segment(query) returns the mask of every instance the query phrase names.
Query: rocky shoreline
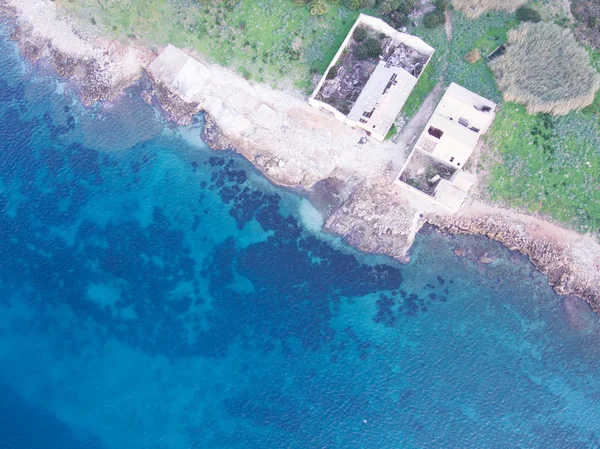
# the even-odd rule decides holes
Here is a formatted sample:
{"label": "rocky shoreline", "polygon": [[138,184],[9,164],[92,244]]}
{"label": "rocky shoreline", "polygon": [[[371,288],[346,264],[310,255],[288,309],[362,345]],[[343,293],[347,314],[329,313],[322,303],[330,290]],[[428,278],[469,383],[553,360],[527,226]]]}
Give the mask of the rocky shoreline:
{"label": "rocky shoreline", "polygon": [[537,269],[547,276],[549,283],[557,293],[564,295],[572,294],[586,300],[595,312],[600,314],[600,304],[599,279],[600,266],[597,261],[587,268],[574,269],[578,264],[577,256],[574,257],[572,243],[562,241],[542,235],[537,236],[527,223],[523,222],[518,225],[514,219],[509,222],[504,214],[497,213],[476,217],[447,217],[433,216],[427,217],[427,222],[439,228],[454,234],[462,234],[481,235],[497,241],[509,248],[526,255]]}
{"label": "rocky shoreline", "polygon": [[[452,233],[462,233],[486,236],[528,256],[533,264],[548,277],[548,281],[559,294],[574,294],[584,299],[600,314],[600,244],[592,238],[578,235],[538,219],[511,211],[480,204],[471,204],[455,215],[428,213],[403,200],[390,184],[390,173],[382,173],[376,181],[357,178],[315,177],[304,185],[297,179],[308,179],[302,173],[286,182],[285,169],[280,160],[266,153],[262,154],[248,144],[239,145],[239,136],[229,135],[206,110],[202,139],[215,150],[231,149],[239,152],[275,183],[302,188],[310,195],[331,198],[319,209],[326,215],[325,230],[341,235],[352,245],[366,252],[385,254],[404,262],[408,260],[407,254],[419,229],[427,223]],[[78,51],[66,51],[66,46],[28,21],[27,14],[33,13],[15,0],[0,0],[0,12],[4,17],[18,19],[10,39],[17,40],[22,56],[33,62],[43,58],[48,59],[61,77],[71,81],[83,104],[88,106],[96,101],[112,101],[142,76],[143,70],[156,55],[143,47],[132,47],[82,33],[69,26],[72,34],[67,40],[79,39],[84,44],[72,46]],[[196,113],[203,110],[202,104],[183,101],[178,94],[149,74],[152,87],[141,92],[145,101],[161,108],[168,118],[179,124],[187,124]],[[52,20],[65,23],[53,12]]]}

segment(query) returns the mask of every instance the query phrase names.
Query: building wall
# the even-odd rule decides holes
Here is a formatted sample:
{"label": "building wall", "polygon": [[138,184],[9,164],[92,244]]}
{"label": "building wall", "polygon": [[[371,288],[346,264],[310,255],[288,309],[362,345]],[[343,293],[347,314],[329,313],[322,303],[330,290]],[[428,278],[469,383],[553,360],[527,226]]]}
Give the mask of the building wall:
{"label": "building wall", "polygon": [[[452,83],[440,101],[426,125],[414,148],[427,152],[441,161],[459,168],[463,167],[471,155],[477,144],[479,139],[489,128],[495,116],[496,104],[456,84]],[[440,139],[429,136],[428,131],[430,127],[437,128],[444,133]],[[470,126],[476,126],[479,131],[474,131],[458,123],[461,118],[468,119]],[[489,112],[482,112],[475,109],[474,105],[491,107]],[[432,143],[436,144],[432,149]]]}
{"label": "building wall", "polygon": [[[338,61],[357,27],[363,25],[370,27],[376,31],[384,33],[424,54],[430,56],[421,73],[425,70],[430,61],[431,57],[435,50],[419,38],[408,34],[399,32],[382,20],[365,14],[360,14],[345,39],[336,53],[309,99],[309,104],[314,107],[330,112],[339,120],[349,126],[355,128],[361,128],[370,133],[372,137],[380,141],[384,140],[387,133],[393,124],[402,107],[408,96],[408,94],[402,103],[396,106],[397,111],[393,111],[387,121],[383,116],[375,117],[377,122],[375,130],[372,127],[374,123],[368,124],[364,124],[356,120],[352,120],[325,102],[320,101],[315,98],[325,82],[327,73]],[[390,106],[382,108],[391,110]],[[416,85],[417,79],[411,89]],[[378,115],[383,114],[380,110]]]}

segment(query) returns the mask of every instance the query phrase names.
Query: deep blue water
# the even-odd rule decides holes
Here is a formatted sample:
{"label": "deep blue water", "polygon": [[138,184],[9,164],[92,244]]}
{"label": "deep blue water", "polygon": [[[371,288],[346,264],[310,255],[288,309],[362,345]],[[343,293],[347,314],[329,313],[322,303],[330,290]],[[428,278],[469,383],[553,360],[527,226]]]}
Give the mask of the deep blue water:
{"label": "deep blue water", "polygon": [[[1,448],[178,448],[600,448],[600,322],[583,301],[557,296],[527,260],[486,239],[425,233],[417,239],[410,264],[403,266],[385,258],[361,254],[319,231],[317,214],[303,198],[270,185],[238,156],[210,151],[199,139],[201,121],[186,129],[170,129],[152,108],[142,102],[135,88],[115,104],[84,110],[54,77],[21,62],[12,43],[0,41],[0,440]],[[484,251],[498,258],[489,265],[476,262]],[[466,258],[454,255],[454,248],[469,248]]]}

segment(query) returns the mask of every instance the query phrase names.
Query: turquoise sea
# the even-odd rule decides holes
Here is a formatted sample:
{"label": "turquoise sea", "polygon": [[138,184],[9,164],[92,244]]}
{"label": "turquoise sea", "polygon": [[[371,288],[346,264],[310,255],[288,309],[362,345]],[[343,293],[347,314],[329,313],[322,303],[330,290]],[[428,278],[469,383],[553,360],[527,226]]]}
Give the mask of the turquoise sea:
{"label": "turquoise sea", "polygon": [[[319,215],[301,195],[272,186],[237,154],[213,151],[200,141],[201,116],[189,128],[173,128],[139,98],[139,85],[114,104],[101,104],[86,110],[42,62],[33,67],[20,60],[14,44],[2,37],[0,46],[0,447],[14,449],[313,448],[317,449],[440,448],[600,448],[600,320],[581,299],[557,296],[526,258],[484,238],[444,236],[430,230],[419,235],[407,266],[384,257],[362,254],[321,231]],[[483,251],[497,258],[488,265],[476,261]],[[468,248],[465,258],[454,255],[455,248]]]}

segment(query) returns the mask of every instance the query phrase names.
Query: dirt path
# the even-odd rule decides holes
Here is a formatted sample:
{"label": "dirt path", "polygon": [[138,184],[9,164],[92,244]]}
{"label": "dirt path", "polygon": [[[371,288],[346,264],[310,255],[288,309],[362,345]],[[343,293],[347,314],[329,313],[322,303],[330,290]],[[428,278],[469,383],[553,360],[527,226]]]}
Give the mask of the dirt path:
{"label": "dirt path", "polygon": [[[418,111],[404,127],[395,141],[402,145],[407,149],[412,145],[422,129],[429,119],[442,94],[444,80],[447,69],[447,61],[443,68],[439,81],[432,91],[424,101]],[[452,31],[450,10],[447,6],[445,13],[446,18],[445,27],[448,41],[452,40]]]}
{"label": "dirt path", "polygon": [[417,112],[404,127],[399,135],[395,140],[401,146],[407,149],[412,145],[429,119],[442,93],[443,87],[443,78],[442,78],[423,102],[423,103]]}
{"label": "dirt path", "polygon": [[445,29],[447,37],[448,42],[450,42],[452,38],[452,31],[451,16],[450,9],[447,5],[445,11],[445,16],[446,20],[445,21]]}

